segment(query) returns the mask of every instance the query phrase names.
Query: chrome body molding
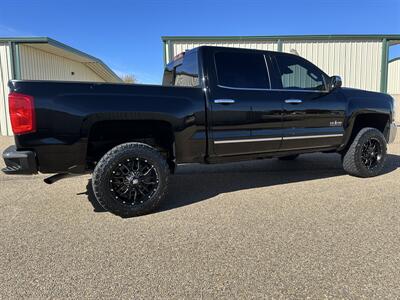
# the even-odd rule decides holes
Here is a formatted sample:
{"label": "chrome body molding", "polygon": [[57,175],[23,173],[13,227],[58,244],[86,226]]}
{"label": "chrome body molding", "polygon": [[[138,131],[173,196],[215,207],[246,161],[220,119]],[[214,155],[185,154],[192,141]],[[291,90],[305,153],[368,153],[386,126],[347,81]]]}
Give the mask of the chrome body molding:
{"label": "chrome body molding", "polygon": [[394,142],[396,138],[397,131],[398,129],[396,123],[394,123],[394,122],[390,124],[389,131],[388,140],[388,144],[393,143],[394,143]]}
{"label": "chrome body molding", "polygon": [[239,143],[260,142],[287,140],[309,139],[326,138],[341,137],[344,135],[342,134],[329,134],[327,135],[318,135],[298,136],[277,137],[271,138],[262,138],[246,139],[218,140],[214,141],[214,144],[218,144]]}
{"label": "chrome body molding", "polygon": [[218,84],[217,86],[221,88],[235,90],[242,90],[247,91],[245,90],[252,91],[268,91],[291,92],[303,92],[310,93],[308,92],[319,93],[329,93],[329,91],[324,90],[320,90],[300,89],[285,89],[265,88],[255,88],[233,87],[221,85]]}
{"label": "chrome body molding", "polygon": [[220,144],[235,143],[239,143],[258,142],[274,141],[278,141],[282,140],[282,137],[277,137],[275,138],[263,138],[245,139],[226,140],[218,140],[214,141],[214,144]]}
{"label": "chrome body molding", "polygon": [[342,134],[330,134],[328,135],[318,135],[300,136],[295,136],[283,137],[283,140],[288,140],[305,139],[309,139],[324,138],[341,137],[344,135]]}
{"label": "chrome body molding", "polygon": [[303,101],[300,99],[288,99],[284,101],[286,102],[284,103],[291,104],[301,104]]}
{"label": "chrome body molding", "polygon": [[215,98],[214,103],[219,104],[231,104],[235,103],[235,100],[233,99],[216,99]]}

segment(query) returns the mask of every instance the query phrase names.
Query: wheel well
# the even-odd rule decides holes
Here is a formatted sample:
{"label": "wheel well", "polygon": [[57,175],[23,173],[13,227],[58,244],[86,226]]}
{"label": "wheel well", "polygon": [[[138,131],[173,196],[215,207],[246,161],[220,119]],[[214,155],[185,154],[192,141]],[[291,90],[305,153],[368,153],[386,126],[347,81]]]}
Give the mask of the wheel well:
{"label": "wheel well", "polygon": [[142,120],[138,121],[102,121],[94,124],[91,129],[88,140],[87,157],[87,162],[89,169],[93,169],[95,165],[106,152],[118,145],[129,142],[142,142],[150,145],[158,149],[166,158],[172,169],[173,167],[174,154],[173,149],[174,137],[171,125],[169,123],[162,121],[151,121]]}
{"label": "wheel well", "polygon": [[367,114],[362,114],[357,116],[354,122],[352,133],[350,140],[348,144],[352,144],[351,143],[359,132],[364,128],[369,127],[375,128],[382,132],[386,139],[387,137],[387,130],[389,122],[389,116],[385,114],[375,113],[369,113]]}

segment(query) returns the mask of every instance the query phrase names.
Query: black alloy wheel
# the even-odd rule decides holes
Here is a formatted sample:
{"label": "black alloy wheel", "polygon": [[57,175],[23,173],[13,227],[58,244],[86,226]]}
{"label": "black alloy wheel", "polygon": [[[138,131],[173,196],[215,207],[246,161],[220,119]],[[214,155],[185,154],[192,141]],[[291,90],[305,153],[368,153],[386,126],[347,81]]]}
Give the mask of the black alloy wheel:
{"label": "black alloy wheel", "polygon": [[382,159],[383,156],[382,149],[380,142],[375,138],[371,138],[365,142],[362,146],[361,151],[361,158],[362,162],[367,169],[371,170],[377,167]]}
{"label": "black alloy wheel", "polygon": [[156,193],[159,183],[159,177],[156,169],[148,160],[137,157],[130,157],[132,158],[127,158],[122,161],[113,169],[109,185],[110,187],[110,191],[114,196],[116,200],[126,204],[134,205],[143,203],[152,197]]}
{"label": "black alloy wheel", "polygon": [[383,172],[385,163],[387,156],[387,142],[381,131],[375,128],[364,128],[359,131],[346,152],[342,157],[343,169],[351,175],[359,177],[371,177],[379,175]]}
{"label": "black alloy wheel", "polygon": [[113,213],[122,217],[128,217],[139,216],[154,211],[155,209],[166,196],[169,177],[169,166],[164,156],[156,149],[149,145],[137,142],[133,142],[116,146],[106,153],[100,160],[96,166],[92,178],[92,187],[97,200],[103,208]]}

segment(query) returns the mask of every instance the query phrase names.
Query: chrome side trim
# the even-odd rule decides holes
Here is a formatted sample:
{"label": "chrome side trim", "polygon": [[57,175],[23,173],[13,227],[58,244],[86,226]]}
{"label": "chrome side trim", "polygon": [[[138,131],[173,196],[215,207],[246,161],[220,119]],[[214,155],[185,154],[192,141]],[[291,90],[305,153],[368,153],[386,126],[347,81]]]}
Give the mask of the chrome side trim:
{"label": "chrome side trim", "polygon": [[268,91],[271,89],[265,88],[244,88],[232,87],[221,85],[217,85],[218,87],[223,88],[234,90],[246,90],[263,91]]}
{"label": "chrome side trim", "polygon": [[276,138],[263,138],[247,139],[229,140],[218,140],[214,141],[214,144],[219,144],[236,143],[240,143],[255,142],[272,141],[278,141],[282,140],[282,137],[278,137]]}
{"label": "chrome side trim", "polygon": [[324,90],[321,91],[317,90],[310,90],[292,89],[277,89],[259,88],[255,88],[233,87],[221,85],[218,84],[217,86],[221,88],[229,89],[234,90],[245,90],[264,91],[273,91],[300,92],[305,92],[324,93],[330,93],[330,91]]}
{"label": "chrome side trim", "polygon": [[219,104],[231,104],[235,103],[235,100],[231,99],[216,99],[215,98],[214,103]]}
{"label": "chrome side trim", "polygon": [[291,104],[299,104],[303,102],[301,99],[288,99],[284,101],[286,102],[284,103]]}
{"label": "chrome side trim", "polygon": [[319,135],[301,136],[297,136],[283,137],[283,140],[289,140],[304,139],[308,139],[323,138],[340,137],[344,136],[342,135],[344,134],[331,134],[327,135]]}
{"label": "chrome side trim", "polygon": [[388,140],[388,144],[394,143],[394,142],[396,138],[397,132],[397,128],[398,130],[396,123],[394,123],[394,122],[390,124],[389,131]]}
{"label": "chrome side trim", "polygon": [[273,88],[272,87],[271,78],[268,64],[267,59],[265,54],[263,55],[264,57],[264,59],[267,71],[269,83],[269,87],[270,87],[269,89]]}
{"label": "chrome side trim", "polygon": [[214,144],[219,144],[238,143],[259,142],[272,141],[287,140],[308,139],[324,138],[341,137],[344,135],[342,134],[331,134],[327,135],[320,135],[300,136],[287,137],[265,138],[244,139],[226,140],[218,140],[214,141]]}
{"label": "chrome side trim", "polygon": [[309,90],[293,89],[270,89],[270,91],[282,91],[299,92],[306,92],[323,93],[330,93],[330,91],[324,90],[318,91],[320,90]]}

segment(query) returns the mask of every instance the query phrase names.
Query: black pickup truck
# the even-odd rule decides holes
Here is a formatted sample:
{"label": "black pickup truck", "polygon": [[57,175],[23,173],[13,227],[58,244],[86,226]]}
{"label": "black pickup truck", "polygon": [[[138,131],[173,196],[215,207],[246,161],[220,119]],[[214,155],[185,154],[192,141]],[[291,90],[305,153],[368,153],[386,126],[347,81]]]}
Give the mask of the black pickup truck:
{"label": "black pickup truck", "polygon": [[387,153],[387,144],[394,140],[396,132],[394,121],[394,100],[390,95],[341,87],[342,83],[339,76],[330,77],[313,64],[298,56],[287,53],[204,46],[182,53],[166,66],[162,86],[121,84],[21,81],[10,81],[9,110],[16,143],[2,154],[6,164],[5,174],[59,173],[47,179],[48,184],[71,174],[92,173],[92,186],[98,201],[105,209],[124,217],[135,216],[151,212],[166,195],[169,174],[174,172],[176,165],[184,163],[218,163],[274,157],[284,160],[294,160],[302,153],[317,152],[335,152],[341,155],[344,169],[350,174],[361,177],[377,176],[382,171]]}

